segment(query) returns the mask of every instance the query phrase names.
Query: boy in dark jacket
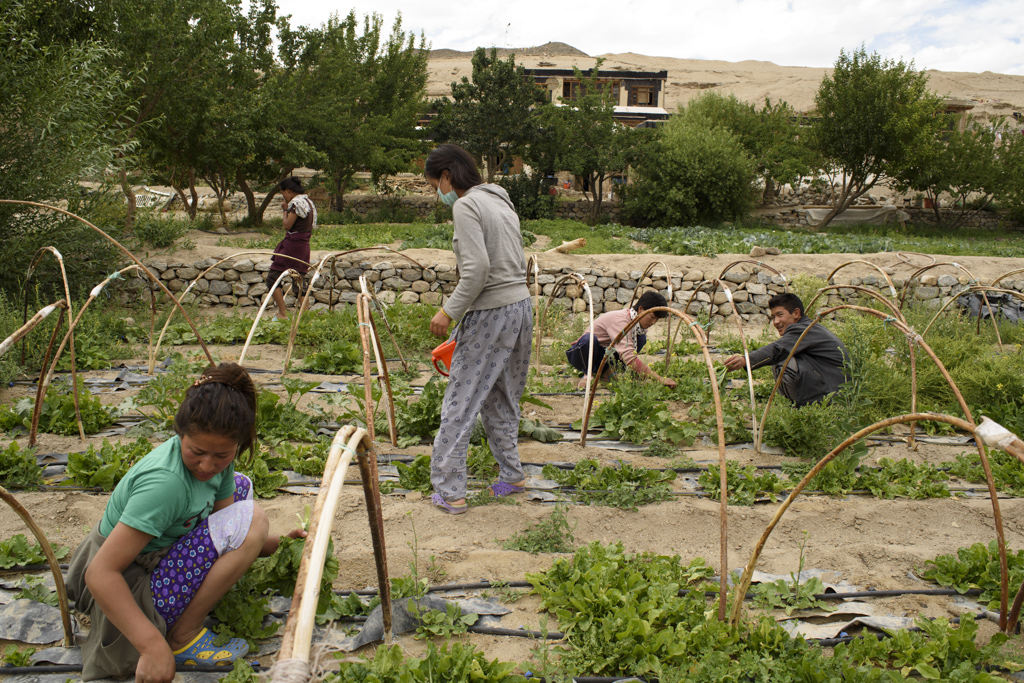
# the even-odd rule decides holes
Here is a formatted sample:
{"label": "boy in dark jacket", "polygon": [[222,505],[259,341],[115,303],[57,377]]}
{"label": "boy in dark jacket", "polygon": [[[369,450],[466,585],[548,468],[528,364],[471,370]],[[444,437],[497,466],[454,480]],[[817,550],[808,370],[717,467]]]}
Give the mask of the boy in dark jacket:
{"label": "boy in dark jacket", "polygon": [[[836,392],[848,379],[844,368],[849,357],[845,346],[839,338],[820,324],[816,324],[807,332],[788,364],[779,390],[798,407],[819,401],[827,395]],[[751,369],[771,364],[774,377],[778,378],[783,365],[800,336],[813,321],[803,315],[804,305],[798,296],[784,292],[769,299],[770,319],[780,335],[780,340],[749,353]],[[746,362],[743,355],[733,355],[723,362],[730,371],[745,368]]]}

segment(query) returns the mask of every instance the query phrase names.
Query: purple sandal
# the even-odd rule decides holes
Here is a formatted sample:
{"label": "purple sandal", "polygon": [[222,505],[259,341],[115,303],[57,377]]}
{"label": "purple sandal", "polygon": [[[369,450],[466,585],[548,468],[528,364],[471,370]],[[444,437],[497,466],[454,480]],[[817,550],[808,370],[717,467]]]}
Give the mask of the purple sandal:
{"label": "purple sandal", "polygon": [[524,486],[518,486],[499,480],[490,486],[489,488],[492,494],[496,497],[503,497],[524,492],[526,487]]}
{"label": "purple sandal", "polygon": [[468,504],[464,504],[460,506],[456,506],[449,503],[438,493],[434,493],[431,498],[432,504],[436,507],[452,515],[464,514],[468,509]]}

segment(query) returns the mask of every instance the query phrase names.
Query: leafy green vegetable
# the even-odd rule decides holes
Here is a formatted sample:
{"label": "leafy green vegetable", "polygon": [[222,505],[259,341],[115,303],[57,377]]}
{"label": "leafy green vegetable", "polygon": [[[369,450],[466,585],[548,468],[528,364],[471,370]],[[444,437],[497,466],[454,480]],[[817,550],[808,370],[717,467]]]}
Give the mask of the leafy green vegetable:
{"label": "leafy green vegetable", "polygon": [[26,667],[35,665],[32,657],[36,652],[36,648],[32,647],[28,647],[23,650],[18,650],[18,645],[10,644],[5,647],[2,658],[5,666],[16,667]]}
{"label": "leafy green vegetable", "polygon": [[68,454],[67,478],[61,485],[73,485],[91,488],[98,487],[105,491],[111,491],[126,474],[133,464],[153,450],[151,443],[143,437],[139,437],[134,443],[112,445],[105,438],[99,450],[92,444],[85,452]]}
{"label": "leafy green vegetable", "polygon": [[58,605],[58,596],[56,592],[49,589],[44,578],[40,576],[26,576],[19,584],[21,590],[14,595],[14,599],[27,599],[32,600],[55,607]]}
{"label": "leafy green vegetable", "polygon": [[[75,399],[69,382],[59,379],[52,384],[43,400],[38,426],[39,432],[66,435],[78,435],[78,425],[75,413]],[[88,434],[96,433],[110,426],[121,413],[117,408],[105,406],[99,398],[84,390],[80,380],[78,389],[79,405],[84,432]],[[27,431],[31,425],[31,418],[35,403],[35,397],[26,397],[9,406],[0,407],[0,430],[8,431],[16,427],[22,427]]]}
{"label": "leafy green vegetable", "polygon": [[[987,603],[990,608],[998,608],[1000,599],[1000,563],[996,541],[992,540],[987,546],[982,543],[976,543],[967,548],[959,548],[955,555],[949,554],[940,555],[924,564],[926,569],[919,573],[923,578],[934,581],[940,585],[952,588],[962,594],[973,588],[982,589],[978,602]],[[1007,548],[1007,559],[1010,585],[1020,585],[1024,580],[1024,549],[1014,552]]]}
{"label": "leafy green vegetable", "polygon": [[[744,466],[728,460],[726,469],[729,504],[749,506],[753,505],[759,495],[765,494],[774,503],[777,494],[785,489],[785,483],[773,472],[757,473],[757,468],[753,465]],[[698,478],[698,483],[714,501],[720,499],[720,467],[712,463]]]}
{"label": "leafy green vegetable", "polygon": [[[0,542],[0,568],[7,569],[17,566],[24,566],[42,564],[47,561],[40,544],[36,543],[30,544],[25,534],[17,534]],[[70,548],[59,546],[52,546],[55,557],[59,560],[67,556]]]}
{"label": "leafy green vegetable", "polygon": [[353,342],[345,339],[335,341],[307,356],[304,363],[304,368],[309,372],[321,374],[339,375],[352,372],[361,371],[363,356],[361,347]]}
{"label": "leafy green vegetable", "polygon": [[549,516],[527,528],[524,532],[515,534],[511,538],[501,542],[503,548],[510,550],[516,550],[530,553],[535,555],[539,553],[560,553],[573,552],[575,545],[574,531],[577,525],[570,526],[566,513],[566,508],[562,505],[557,505]]}
{"label": "leafy green vegetable", "polygon": [[905,497],[917,500],[929,498],[943,498],[950,497],[947,476],[928,463],[918,465],[907,459],[896,461],[883,457],[879,462],[879,470],[862,471],[857,486],[869,489],[877,497],[891,499],[899,497]]}
{"label": "leafy green vegetable", "polygon": [[396,402],[396,425],[399,436],[399,447],[406,447],[417,444],[423,439],[431,439],[436,435],[440,422],[441,408],[447,383],[434,375],[425,385],[422,393],[416,401]]}
{"label": "leafy green vegetable", "polygon": [[42,484],[42,471],[35,457],[35,448],[21,449],[17,442],[12,441],[5,449],[0,450],[0,483],[5,487],[34,487]]}
{"label": "leafy green vegetable", "polygon": [[614,393],[611,398],[602,402],[593,413],[592,424],[603,426],[599,438],[612,438],[638,444],[652,438],[656,438],[678,444],[692,444],[698,431],[696,425],[676,420],[666,406],[666,399],[672,398],[669,388],[653,382],[627,376],[615,382],[612,387]]}
{"label": "leafy green vegetable", "polygon": [[459,606],[454,603],[447,603],[445,612],[431,609],[421,610],[415,601],[410,600],[410,613],[421,621],[416,630],[416,639],[425,639],[432,636],[448,639],[453,635],[467,632],[469,627],[478,621],[479,617],[476,613],[463,614]]}
{"label": "leafy green vegetable", "polygon": [[583,459],[571,470],[562,470],[551,465],[544,465],[543,475],[563,485],[575,488],[575,495],[581,502],[635,510],[638,506],[658,501],[671,500],[672,488],[668,483],[676,478],[676,472],[651,470],[636,467],[627,463],[620,463],[619,467],[600,467],[595,459]]}
{"label": "leafy green vegetable", "polygon": [[475,683],[525,683],[527,679],[513,673],[517,665],[494,660],[488,661],[483,653],[478,651],[471,645],[456,642],[443,644],[439,649],[432,643],[427,643],[427,651],[422,659],[406,658],[402,647],[398,645],[383,645],[377,648],[372,659],[366,658],[360,662],[341,662],[339,672],[326,674],[324,683],[383,683],[389,681],[400,681],[404,683],[438,683],[442,681],[471,681]]}

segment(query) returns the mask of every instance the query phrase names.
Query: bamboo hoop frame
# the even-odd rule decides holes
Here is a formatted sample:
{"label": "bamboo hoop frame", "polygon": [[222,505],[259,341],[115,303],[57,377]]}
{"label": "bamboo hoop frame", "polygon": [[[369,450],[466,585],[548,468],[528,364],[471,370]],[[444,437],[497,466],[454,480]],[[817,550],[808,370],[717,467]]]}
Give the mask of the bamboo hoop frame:
{"label": "bamboo hoop frame", "polygon": [[[637,283],[627,307],[632,308],[633,304],[637,297],[637,295],[643,286],[642,284],[643,280],[650,276],[654,266],[659,264],[664,268],[667,285],[667,300],[670,306],[673,301],[673,292],[671,272],[667,265],[664,261],[654,261],[649,264],[643,272]],[[667,372],[671,362],[672,348],[672,329],[671,318],[666,318],[666,347],[665,372]]]}
{"label": "bamboo hoop frame", "polygon": [[539,257],[535,254],[531,254],[527,259],[526,281],[528,288],[530,287],[529,282],[531,267],[531,263],[534,277],[534,287],[532,293],[534,311],[536,320],[535,328],[535,351],[533,355],[535,362],[535,370],[539,375],[540,371],[540,363],[542,336],[541,335],[541,311],[539,297],[540,297],[541,287],[538,281],[540,272]]}
{"label": "bamboo hoop frame", "polygon": [[[973,285],[962,291],[959,294],[978,292],[994,292],[1004,294],[1008,294],[1024,301],[1024,293],[993,286]],[[941,314],[951,305],[955,302],[958,297],[951,297],[951,299],[939,309],[925,328],[921,336],[924,337]]]}
{"label": "bamboo hoop frame", "polygon": [[[886,307],[892,314],[896,318],[905,324],[907,323],[900,309],[892,302],[874,290],[858,285],[838,285],[832,284],[818,290],[807,307],[811,308],[825,292],[841,289],[853,289],[876,300]],[[912,341],[908,338],[908,350],[911,375],[911,413],[916,413],[917,395],[916,353]],[[917,451],[916,432],[916,423],[910,422],[910,433],[908,437],[908,448]],[[758,439],[755,443],[755,452],[760,452],[761,443]]]}
{"label": "bamboo hoop frame", "polygon": [[304,279],[304,275],[299,273],[293,269],[288,269],[275,281],[268,291],[256,315],[247,337],[246,341],[240,354],[237,363],[243,365],[246,354],[260,322],[262,321],[263,315],[272,298],[273,293],[284,280],[287,275],[293,277],[297,276]]}
{"label": "bamboo hoop frame", "polygon": [[[583,290],[587,294],[589,318],[588,335],[594,336],[594,323],[593,300],[591,289],[583,276],[579,273],[570,273],[559,279],[555,284],[551,294],[546,300],[543,313],[540,317],[540,327],[542,331],[550,305],[560,286],[568,287],[568,282],[575,281]],[[589,381],[585,383],[584,394],[584,406],[588,405],[597,386],[597,382]],[[593,348],[592,343],[588,348],[588,355],[587,376],[593,380]],[[539,342],[542,336],[538,332],[538,350],[537,355],[539,359]]]}
{"label": "bamboo hoop frame", "polygon": [[[959,389],[938,357],[922,338],[905,322],[874,309],[850,304],[844,304],[820,311],[799,337],[784,362],[771,393],[766,403],[762,424],[771,406],[772,401],[781,384],[786,367],[809,330],[824,317],[840,310],[852,310],[875,316],[892,325],[905,335],[910,343],[920,345],[936,365],[955,396],[973,433],[976,423]],[[996,491],[990,465],[983,442],[975,434],[975,439],[983,469],[985,473],[993,508],[993,515],[999,551],[1001,570],[1004,576],[1008,576],[1008,568],[1002,519]],[[1004,578],[1004,585],[1001,592],[1001,616],[1006,614],[1008,597]],[[912,422],[917,420],[906,420]]]}
{"label": "bamboo hoop frame", "polygon": [[[826,279],[826,283],[830,283],[837,272],[850,265],[858,263],[867,265],[877,270],[884,278],[889,285],[891,298],[895,299],[898,295],[894,284],[888,273],[887,273],[878,265],[862,259],[853,259],[838,266],[830,273]],[[845,288],[851,285],[844,285]]]}
{"label": "bamboo hoop frame", "polygon": [[[62,324],[65,318],[66,308],[61,308],[57,322],[51,336],[42,360],[39,380],[37,382],[35,405],[39,408],[45,394],[45,379],[47,368],[51,354]],[[36,438],[41,411],[34,409],[31,420],[28,443],[28,447],[34,447],[36,443]]]}
{"label": "bamboo hoop frame", "polygon": [[916,252],[902,251],[898,251],[894,253],[898,260],[906,264],[916,268],[918,266],[910,262],[910,260],[906,258],[906,255],[912,255],[925,257],[931,259],[933,265],[936,263],[936,259],[932,255]]}
{"label": "bamboo hoop frame", "polygon": [[30,332],[55,310],[59,308],[66,310],[67,306],[66,302],[62,298],[51,304],[44,307],[40,310],[20,328],[13,333],[6,339],[0,343],[0,357],[6,354],[13,346]]}
{"label": "bamboo hoop frame", "polygon": [[[721,564],[720,579],[720,594],[718,616],[722,622],[726,617],[726,601],[728,589],[728,547],[727,520],[728,502],[727,469],[723,415],[721,400],[718,389],[716,374],[707,343],[699,324],[683,312],[667,307],[653,307],[649,312],[664,311],[681,319],[691,331],[701,348],[709,374],[715,407],[718,438],[720,477],[720,560]],[[591,393],[588,400],[581,427],[581,447],[586,447],[586,438],[589,419],[595,395]],[[613,347],[633,327],[639,323],[640,317],[633,319],[611,343]],[[606,354],[592,379],[595,384],[603,369],[608,357]]]}
{"label": "bamboo hoop frame", "polygon": [[[266,252],[258,251],[243,251],[221,258],[200,272],[187,286],[176,299],[180,306],[184,299],[196,285],[208,273],[213,269],[229,261],[232,261],[241,256],[256,255],[262,255]],[[173,317],[178,308],[172,308],[171,312],[166,319],[154,348],[152,355],[154,358],[159,351],[166,332]],[[311,265],[303,260],[283,254],[275,254],[275,255],[295,262],[299,264]],[[151,365],[150,375],[153,371]]]}
{"label": "bamboo hoop frame", "polygon": [[44,553],[48,565],[53,576],[65,635],[63,647],[71,647],[74,643],[74,637],[66,588],[60,568],[56,557],[45,533],[36,523],[26,508],[9,492],[0,485],[0,496],[15,512],[22,519],[32,532]]}
{"label": "bamboo hoop frame", "polygon": [[[24,318],[27,323],[29,286],[35,269],[43,256],[47,253],[53,254],[57,261],[60,269],[67,307],[69,322],[74,315],[70,290],[62,254],[55,248],[51,246],[46,246],[38,249],[27,270],[24,287]],[[86,440],[81,415],[78,391],[78,376],[75,357],[74,330],[74,324],[69,324],[68,335],[71,341],[70,356],[72,383],[72,392],[75,411],[76,423],[78,428],[80,441]],[[41,402],[37,401],[34,407],[32,424],[34,428],[38,421],[38,416],[41,410]],[[64,346],[63,342],[54,357],[54,367]],[[30,435],[30,445],[35,445],[34,430]],[[48,385],[53,368],[45,376],[45,381]],[[44,385],[43,390],[44,396],[46,389]]]}
{"label": "bamboo hoop frame", "polygon": [[154,276],[135,255],[101,229],[85,219],[64,209],[41,203],[29,201],[0,199],[0,204],[28,205],[49,210],[63,214],[81,222],[113,244],[141,268],[148,278],[162,290],[181,312],[197,337],[197,341],[203,350],[211,365],[215,364],[213,359],[193,320],[158,277]]}
{"label": "bamboo hoop frame", "polygon": [[[99,295],[107,284],[114,279],[131,270],[139,270],[140,266],[132,264],[109,275],[95,287],[91,291],[89,296],[73,320],[70,320],[70,307],[69,310],[69,328],[53,356],[48,369],[42,373],[39,380],[42,384],[42,391],[41,396],[45,396],[62,353],[66,345],[71,341],[71,349],[74,349],[73,333],[87,308]],[[29,445],[34,445],[37,437],[38,418],[35,413],[41,410],[41,402],[37,401],[37,405],[34,409],[32,425],[29,436]],[[73,373],[74,393],[77,408],[78,400],[77,382],[75,383]],[[82,430],[81,420],[79,416],[79,426]],[[151,291],[151,296],[155,301],[155,296]]]}
{"label": "bamboo hoop frame", "polygon": [[[397,446],[397,430],[393,394],[386,362],[383,356],[383,351],[374,321],[370,305],[372,300],[369,294],[364,292],[358,295],[356,303],[360,334],[363,350],[364,387],[367,416],[367,427],[371,440],[375,439],[374,414],[374,405],[372,399],[372,377],[370,367],[368,345],[372,347],[378,370],[378,381],[387,400],[387,414],[389,425],[389,434],[392,446]],[[365,280],[361,280],[361,285],[365,286]]]}
{"label": "bamboo hoop frame", "polygon": [[[896,424],[924,421],[936,421],[948,423],[959,429],[970,432],[975,438],[978,444],[983,463],[987,463],[981,440],[976,433],[977,425],[959,418],[937,413],[911,413],[882,420],[853,434],[820,460],[803,478],[780,505],[758,541],[737,586],[729,622],[733,626],[738,625],[744,596],[751,583],[752,575],[760,555],[771,533],[795,499],[814,477],[833,459],[847,448],[874,432]],[[1001,568],[1001,594],[1000,629],[1005,632],[1007,628],[1007,612],[1008,572],[1005,560],[1005,547],[1003,543],[1001,518],[998,512],[997,496],[990,470],[985,466],[986,476],[992,499],[1000,550]],[[1024,456],[1018,453],[1017,457],[1024,462]]]}
{"label": "bamboo hoop frame", "polygon": [[277,661],[270,674],[271,680],[308,680],[310,650],[324,561],[337,507],[341,497],[346,471],[353,458],[359,461],[371,532],[385,631],[385,643],[390,644],[392,637],[391,602],[379,491],[376,477],[372,475],[378,458],[367,430],[346,425],[338,430],[332,442],[300,561],[295,590]]}
{"label": "bamboo hoop frame", "polygon": [[996,287],[1002,280],[1011,275],[1019,273],[1024,272],[1024,268],[1017,268],[1009,271],[1001,275],[992,282],[991,286]]}
{"label": "bamboo hoop frame", "polygon": [[[916,271],[907,279],[900,296],[899,305],[900,309],[903,308],[910,285],[911,281],[930,269],[948,265],[961,270],[975,285],[980,285],[979,280],[967,268],[956,262],[937,262],[921,268]],[[996,320],[989,301],[984,291],[981,294],[993,325],[994,330],[999,348],[1003,351],[1003,345]],[[979,316],[976,327],[976,333],[980,333],[981,316]]]}

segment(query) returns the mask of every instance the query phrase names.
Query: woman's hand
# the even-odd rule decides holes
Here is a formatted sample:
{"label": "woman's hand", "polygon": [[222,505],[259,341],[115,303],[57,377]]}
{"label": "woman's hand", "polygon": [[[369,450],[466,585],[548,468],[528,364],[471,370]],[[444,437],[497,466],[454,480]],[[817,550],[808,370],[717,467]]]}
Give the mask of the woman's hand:
{"label": "woman's hand", "polygon": [[174,679],[176,665],[174,656],[168,643],[162,639],[153,642],[152,646],[140,651],[140,657],[136,670],[135,681],[143,683],[168,683]]}
{"label": "woman's hand", "polygon": [[448,329],[452,321],[450,317],[445,313],[443,309],[440,309],[431,320],[430,325],[430,331],[432,335],[443,338],[448,336]]}
{"label": "woman's hand", "polygon": [[675,381],[669,378],[662,378],[661,381],[662,384],[672,389],[676,388],[677,384]]}
{"label": "woman's hand", "polygon": [[294,539],[300,538],[304,538],[308,536],[308,532],[304,529],[300,528],[296,528],[283,536]]}

